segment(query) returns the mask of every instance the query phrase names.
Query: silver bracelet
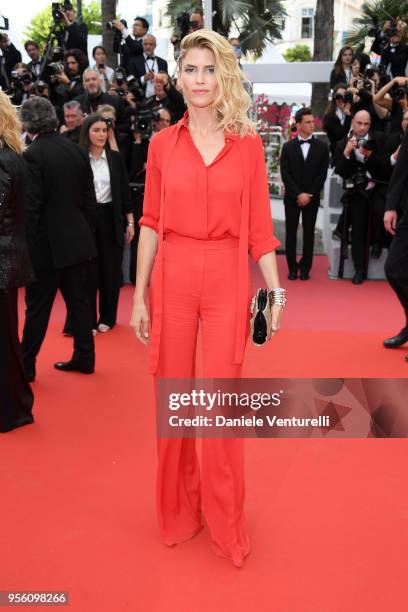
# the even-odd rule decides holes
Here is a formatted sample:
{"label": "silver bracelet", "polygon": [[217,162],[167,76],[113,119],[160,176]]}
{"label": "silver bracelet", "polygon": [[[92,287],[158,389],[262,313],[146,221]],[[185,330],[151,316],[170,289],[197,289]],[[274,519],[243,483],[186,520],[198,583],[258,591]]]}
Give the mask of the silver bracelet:
{"label": "silver bracelet", "polygon": [[275,288],[270,291],[269,294],[271,305],[277,305],[283,307],[286,305],[286,290],[283,288]]}

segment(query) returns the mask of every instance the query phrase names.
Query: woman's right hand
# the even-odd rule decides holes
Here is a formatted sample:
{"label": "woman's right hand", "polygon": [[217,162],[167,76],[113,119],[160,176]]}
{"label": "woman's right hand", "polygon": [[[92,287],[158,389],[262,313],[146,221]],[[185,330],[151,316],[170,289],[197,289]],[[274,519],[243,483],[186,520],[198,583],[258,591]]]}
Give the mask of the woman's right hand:
{"label": "woman's right hand", "polygon": [[143,300],[139,302],[134,302],[132,314],[130,324],[133,328],[137,338],[140,341],[147,346],[149,339],[149,322],[150,322],[148,310]]}

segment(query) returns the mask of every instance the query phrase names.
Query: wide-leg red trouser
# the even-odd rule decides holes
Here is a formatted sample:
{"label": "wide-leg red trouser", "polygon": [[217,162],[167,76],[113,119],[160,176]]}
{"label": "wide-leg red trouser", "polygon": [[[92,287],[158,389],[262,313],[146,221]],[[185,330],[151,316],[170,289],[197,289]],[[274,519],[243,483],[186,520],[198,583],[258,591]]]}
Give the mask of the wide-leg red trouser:
{"label": "wide-leg red trouser", "polygon": [[[234,353],[237,317],[238,239],[231,238],[205,241],[168,234],[163,243],[163,305],[159,360],[156,378],[190,378],[195,376],[196,343],[199,325],[201,325],[203,357],[202,377],[235,378],[240,376],[241,365],[234,364]],[[164,542],[171,545],[188,539],[200,530],[202,523],[202,512],[209,528],[216,553],[232,559],[237,566],[249,552],[250,546],[245,524],[244,508],[244,439],[203,439],[202,450],[201,475],[194,439],[174,439],[160,438],[158,443],[157,498],[158,518]],[[153,271],[151,292],[152,308],[154,313],[155,275]]]}

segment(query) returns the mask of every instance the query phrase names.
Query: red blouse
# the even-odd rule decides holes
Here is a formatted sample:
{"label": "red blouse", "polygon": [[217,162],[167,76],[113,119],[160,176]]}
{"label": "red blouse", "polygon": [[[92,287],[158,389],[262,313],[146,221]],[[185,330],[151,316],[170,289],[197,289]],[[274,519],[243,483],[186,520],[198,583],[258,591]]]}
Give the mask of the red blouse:
{"label": "red blouse", "polygon": [[[240,234],[242,197],[244,186],[244,176],[241,157],[236,141],[241,138],[238,134],[225,132],[225,146],[207,167],[192,139],[188,127],[188,112],[177,124],[178,135],[174,152],[169,161],[164,192],[164,234],[171,232],[198,239],[218,239],[230,236],[239,238]],[[252,258],[256,261],[264,254],[277,248],[281,243],[274,237],[267,177],[263,147],[260,136],[246,135],[243,140],[250,139],[255,140],[256,170],[251,182],[250,195],[248,244]],[[161,170],[156,150],[156,144],[162,136],[162,132],[151,140],[149,147],[143,214],[138,224],[148,226],[158,231],[160,211],[161,183]]]}

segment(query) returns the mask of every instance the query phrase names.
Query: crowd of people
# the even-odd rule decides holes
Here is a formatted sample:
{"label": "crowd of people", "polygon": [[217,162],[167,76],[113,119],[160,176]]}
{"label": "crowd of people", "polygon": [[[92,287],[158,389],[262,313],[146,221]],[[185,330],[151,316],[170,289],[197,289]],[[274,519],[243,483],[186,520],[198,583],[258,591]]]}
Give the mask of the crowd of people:
{"label": "crowd of people", "polygon": [[[62,28],[60,49],[42,49],[33,39],[24,43],[31,62],[23,64],[21,55],[3,32],[0,36],[2,55],[0,78],[8,100],[20,113],[25,165],[28,169],[26,218],[31,271],[25,276],[27,309],[22,342],[24,371],[15,366],[27,382],[36,378],[36,359],[44,338],[55,294],[60,288],[68,309],[63,333],[74,336],[74,352],[70,361],[55,363],[56,369],[93,373],[95,365],[94,335],[110,331],[115,326],[122,275],[123,246],[130,245],[129,280],[136,282],[136,254],[143,203],[149,145],[159,132],[183,118],[188,107],[175,79],[169,76],[167,61],[156,55],[156,40],[144,18],[135,17],[131,34],[124,20],[112,22],[119,68],[107,66],[107,50],[99,44],[92,49],[93,65],[88,65],[86,25],[78,23],[72,3],[67,2],[55,17]],[[282,147],[280,167],[285,190],[287,278],[309,280],[313,257],[315,226],[321,193],[330,164],[344,181],[344,208],[334,235],[342,242],[341,255],[347,257],[347,245],[350,240],[355,273],[352,283],[360,284],[366,279],[369,256],[379,258],[383,248],[389,248],[394,227],[384,223],[388,186],[401,150],[401,144],[408,121],[407,46],[401,42],[403,26],[387,22],[376,36],[373,48],[382,57],[379,65],[373,67],[368,56],[356,53],[348,46],[341,49],[330,77],[331,97],[322,123],[331,146],[313,137],[316,123],[312,108],[300,108],[293,117],[297,134]],[[191,13],[184,34],[203,29],[203,14],[200,8]],[[275,104],[273,110],[276,123],[288,127],[292,108]],[[301,217],[303,226],[303,256],[297,261],[296,234]],[[230,39],[239,66],[242,53],[238,39]],[[180,35],[172,36],[175,59],[180,51]],[[14,145],[10,148],[18,155],[23,149]]]}

